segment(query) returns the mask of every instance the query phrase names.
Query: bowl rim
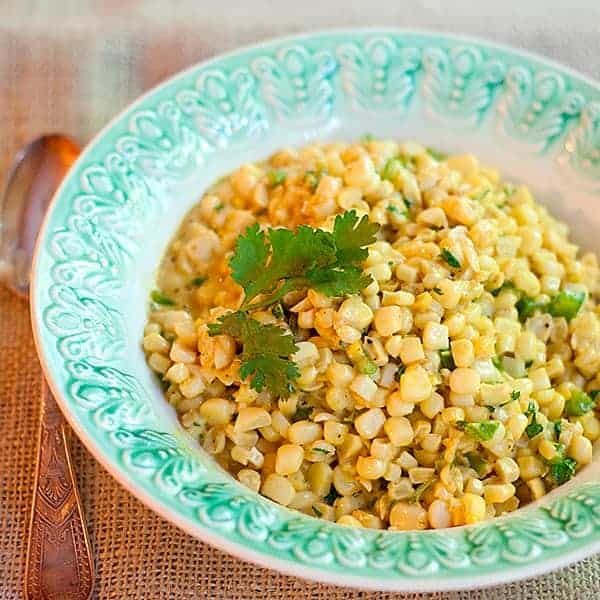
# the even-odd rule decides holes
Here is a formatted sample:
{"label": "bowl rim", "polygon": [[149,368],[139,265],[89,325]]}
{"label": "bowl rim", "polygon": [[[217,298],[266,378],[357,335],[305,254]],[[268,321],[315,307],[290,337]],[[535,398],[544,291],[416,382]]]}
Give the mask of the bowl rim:
{"label": "bowl rim", "polygon": [[[310,581],[374,591],[427,592],[480,589],[539,576],[600,552],[600,538],[583,544],[563,554],[508,569],[471,575],[466,572],[461,575],[426,578],[421,581],[402,577],[376,579],[372,576],[365,577],[347,573],[342,576],[336,572],[277,557],[229,539],[221,533],[174,511],[161,502],[141,485],[134,482],[122,471],[87,432],[69,406],[49,363],[47,351],[44,344],[37,293],[30,293],[30,312],[34,342],[44,376],[67,421],[86,448],[120,485],[161,517],[179,527],[183,532],[241,559],[269,569]],[[133,115],[135,110],[161,90],[201,69],[218,65],[221,61],[261,49],[270,50],[289,43],[321,39],[328,36],[393,35],[419,35],[451,42],[477,45],[485,49],[496,50],[555,70],[600,92],[600,82],[568,66],[540,54],[478,36],[450,33],[433,29],[373,25],[361,27],[333,27],[276,36],[240,46],[197,62],[160,81],[124,107],[95,134],[77,159],[55,193],[44,217],[36,243],[32,268],[31,290],[37,289],[40,272],[40,258],[42,246],[47,239],[51,218],[71,179],[109,132],[120,122]],[[524,513],[535,505],[529,505],[518,511],[493,520],[509,520]],[[280,510],[290,510],[266,499]],[[451,529],[455,530],[476,527],[469,525]],[[429,531],[420,531],[416,535],[428,535]]]}

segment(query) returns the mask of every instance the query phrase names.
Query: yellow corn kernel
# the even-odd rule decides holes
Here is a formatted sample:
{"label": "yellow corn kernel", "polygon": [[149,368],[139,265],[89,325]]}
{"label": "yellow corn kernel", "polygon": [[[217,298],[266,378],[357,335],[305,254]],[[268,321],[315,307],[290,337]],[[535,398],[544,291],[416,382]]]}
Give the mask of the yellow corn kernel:
{"label": "yellow corn kernel", "polygon": [[413,336],[409,336],[401,339],[400,349],[400,353],[399,355],[401,360],[404,365],[419,361],[424,360],[425,356],[420,338]]}
{"label": "yellow corn kernel", "polygon": [[428,522],[427,512],[419,504],[403,502],[397,502],[392,508],[389,515],[390,525],[392,529],[403,530],[411,530],[426,529]]}
{"label": "yellow corn kernel", "polygon": [[287,436],[291,443],[301,445],[305,445],[322,438],[322,426],[318,423],[306,420],[299,420],[288,427]]}
{"label": "yellow corn kernel", "polygon": [[542,476],[546,469],[544,463],[539,459],[534,456],[522,456],[517,459],[519,467],[521,479],[525,481]]}
{"label": "yellow corn kernel", "polygon": [[503,484],[489,484],[484,487],[484,493],[485,503],[492,504],[505,502],[515,494],[515,487],[510,483],[505,483]]}
{"label": "yellow corn kernel", "polygon": [[464,520],[466,524],[474,524],[483,521],[486,517],[486,500],[479,495],[471,493],[465,493],[461,500],[463,505],[464,515]]}
{"label": "yellow corn kernel", "polygon": [[457,367],[471,367],[474,360],[474,349],[472,341],[467,339],[460,339],[451,342],[451,351],[454,362]]}
{"label": "yellow corn kernel", "polygon": [[378,435],[386,420],[384,412],[379,408],[372,408],[361,414],[355,419],[354,424],[356,430],[361,437],[365,439],[373,439]]}
{"label": "yellow corn kernel", "polygon": [[267,497],[285,506],[289,505],[293,499],[296,493],[296,491],[292,484],[284,477],[276,473],[273,473],[267,476],[262,486],[261,493]]}
{"label": "yellow corn kernel", "polygon": [[543,481],[540,477],[536,477],[525,482],[530,489],[532,500],[537,500],[546,494],[545,485]]}
{"label": "yellow corn kernel", "polygon": [[277,448],[275,470],[277,474],[284,475],[289,475],[298,471],[302,464],[304,453],[302,446],[295,444],[284,444]]}
{"label": "yellow corn kernel", "polygon": [[592,460],[592,442],[583,435],[574,435],[568,448],[567,455],[574,459],[578,464],[582,465],[589,464]]}
{"label": "yellow corn kernel", "polygon": [[271,415],[264,409],[257,407],[249,407],[240,409],[234,426],[236,431],[241,432],[245,432],[267,426],[271,424]]}
{"label": "yellow corn kernel", "polygon": [[449,339],[448,326],[430,321],[425,324],[423,332],[423,345],[426,350],[441,350],[449,348]]}
{"label": "yellow corn kernel", "polygon": [[316,462],[309,467],[306,473],[306,477],[312,490],[317,496],[321,498],[325,496],[329,493],[332,483],[334,475],[334,472],[328,464],[324,462]]}
{"label": "yellow corn kernel", "polygon": [[415,403],[419,402],[429,397],[432,392],[432,385],[427,372],[424,368],[418,365],[409,365],[401,376],[400,381],[400,393],[403,401]]}
{"label": "yellow corn kernel", "polygon": [[450,375],[449,381],[450,389],[457,394],[462,394],[471,395],[475,394],[479,391],[480,381],[480,375],[476,370],[469,368],[457,367]]}

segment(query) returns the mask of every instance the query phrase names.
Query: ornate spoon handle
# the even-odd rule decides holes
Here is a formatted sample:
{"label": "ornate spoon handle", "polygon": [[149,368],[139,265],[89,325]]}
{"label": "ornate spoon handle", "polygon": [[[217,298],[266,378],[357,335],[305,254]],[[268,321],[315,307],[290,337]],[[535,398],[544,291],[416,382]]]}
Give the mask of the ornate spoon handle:
{"label": "ornate spoon handle", "polygon": [[87,600],[92,594],[94,574],[90,547],[68,449],[66,422],[45,381],[42,390],[42,407],[35,486],[30,528],[25,589],[27,600]]}

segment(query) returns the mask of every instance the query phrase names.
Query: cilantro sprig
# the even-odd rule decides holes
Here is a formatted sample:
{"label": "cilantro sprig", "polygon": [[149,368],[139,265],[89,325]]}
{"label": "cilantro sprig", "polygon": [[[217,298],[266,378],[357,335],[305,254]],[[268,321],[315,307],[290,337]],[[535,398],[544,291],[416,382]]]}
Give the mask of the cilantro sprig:
{"label": "cilantro sprig", "polygon": [[284,228],[270,228],[267,232],[261,231],[258,224],[251,226],[238,238],[235,251],[229,262],[234,280],[244,288],[245,297],[240,309],[219,318],[217,323],[208,325],[210,335],[230,335],[242,345],[240,377],[250,379],[250,386],[260,392],[266,389],[277,397],[288,397],[294,389],[294,381],[301,375],[291,357],[298,349],[287,329],[271,324],[265,325],[249,316],[250,311],[272,306],[279,317],[285,316],[278,302],[289,292],[311,288],[328,296],[340,296],[358,293],[373,280],[362,272],[361,264],[368,256],[367,246],[375,242],[378,225],[370,223],[365,215],[361,220],[353,210],[336,217],[332,232],[301,225],[295,231]]}
{"label": "cilantro sprig", "polygon": [[[258,224],[252,226],[238,239],[235,252],[230,261],[233,279],[244,288],[245,297],[241,310],[252,310],[273,304],[292,291],[311,288],[328,296],[340,296],[358,293],[371,282],[371,278],[364,274],[360,266],[368,256],[367,246],[374,243],[379,226],[370,222],[365,215],[361,220],[353,210],[336,217],[332,233],[302,225],[294,231],[283,228],[261,231]],[[258,295],[266,296],[258,302],[253,302]]]}
{"label": "cilantro sprig", "polygon": [[246,312],[236,311],[219,318],[217,323],[209,324],[208,328],[211,336],[227,334],[239,340],[242,344],[240,376],[244,379],[250,378],[252,387],[260,393],[265,387],[275,395],[281,397],[288,397],[293,390],[292,381],[298,378],[300,374],[296,364],[288,358],[298,350],[293,337],[282,328],[274,325],[264,325],[248,316]]}
{"label": "cilantro sprig", "polygon": [[543,431],[543,426],[537,422],[537,410],[536,406],[533,402],[529,402],[528,406],[524,414],[527,416],[531,417],[530,423],[526,426],[525,431],[530,440]]}

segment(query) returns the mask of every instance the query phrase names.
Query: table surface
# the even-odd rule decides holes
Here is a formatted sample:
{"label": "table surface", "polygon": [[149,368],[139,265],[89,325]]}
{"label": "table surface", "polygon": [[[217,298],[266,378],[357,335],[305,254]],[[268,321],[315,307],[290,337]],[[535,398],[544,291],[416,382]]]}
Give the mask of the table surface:
{"label": "table surface", "polygon": [[[226,50],[277,35],[333,26],[382,25],[432,29],[476,35],[536,52],[565,63],[593,77],[600,78],[600,4],[597,0],[562,2],[542,0],[492,2],[485,0],[432,1],[365,0],[252,0],[145,2],[133,0],[75,0],[47,2],[36,0],[2,0],[0,8],[0,179],[4,175],[14,153],[24,142],[44,131],[65,131],[86,143],[111,117],[144,91],[182,68]],[[314,600],[408,598],[456,600],[586,600],[600,596],[600,557],[592,558],[551,575],[490,590],[427,595],[402,595],[366,593],[305,582],[236,560],[184,534],[154,514],[113,481],[80,443],[72,440],[73,458],[94,548],[97,576],[95,597],[102,600],[181,598]],[[0,600],[22,598],[22,582],[34,463],[40,375],[33,345],[26,305],[0,290],[0,355],[5,359],[0,378]]]}

